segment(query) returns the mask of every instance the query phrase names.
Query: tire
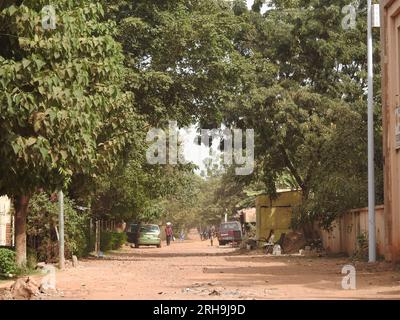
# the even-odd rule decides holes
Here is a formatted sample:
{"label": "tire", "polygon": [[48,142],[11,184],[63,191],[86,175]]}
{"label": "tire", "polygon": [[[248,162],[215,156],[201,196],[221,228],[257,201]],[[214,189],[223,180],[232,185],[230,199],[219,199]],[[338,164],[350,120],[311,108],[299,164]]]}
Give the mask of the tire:
{"label": "tire", "polygon": [[220,242],[219,240],[219,245],[222,246],[226,244],[226,242],[221,240]]}
{"label": "tire", "polygon": [[157,248],[161,248],[161,243],[157,245]]}
{"label": "tire", "polygon": [[135,243],[135,248],[139,248],[139,244],[137,243]]}

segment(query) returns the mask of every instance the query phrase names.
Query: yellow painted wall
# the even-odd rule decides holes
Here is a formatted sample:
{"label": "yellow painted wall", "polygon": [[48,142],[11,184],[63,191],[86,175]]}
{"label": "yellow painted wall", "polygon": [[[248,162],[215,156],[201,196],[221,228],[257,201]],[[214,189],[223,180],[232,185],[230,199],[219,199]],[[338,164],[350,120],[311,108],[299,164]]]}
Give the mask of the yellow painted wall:
{"label": "yellow painted wall", "polygon": [[257,222],[256,227],[256,235],[257,239],[266,238],[269,236],[271,229],[273,229],[275,234],[275,241],[279,240],[282,233],[288,233],[292,215],[293,207],[298,206],[301,202],[301,193],[298,191],[283,191],[278,193],[278,198],[273,200],[267,195],[259,195],[256,199],[256,218]]}

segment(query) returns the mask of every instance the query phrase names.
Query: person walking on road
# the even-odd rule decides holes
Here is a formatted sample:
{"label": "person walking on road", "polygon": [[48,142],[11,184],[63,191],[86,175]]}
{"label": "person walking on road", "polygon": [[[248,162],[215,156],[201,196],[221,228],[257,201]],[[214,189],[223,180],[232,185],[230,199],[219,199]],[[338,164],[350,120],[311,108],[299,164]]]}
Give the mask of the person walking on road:
{"label": "person walking on road", "polygon": [[180,241],[184,241],[185,237],[185,233],[184,230],[181,230],[180,235]]}
{"label": "person walking on road", "polygon": [[170,222],[167,222],[165,230],[166,236],[167,247],[168,245],[169,247],[172,238],[173,236],[173,232],[172,227]]}
{"label": "person walking on road", "polygon": [[213,225],[209,230],[209,236],[208,234],[211,244],[212,247],[213,245],[213,239],[215,235],[215,226]]}

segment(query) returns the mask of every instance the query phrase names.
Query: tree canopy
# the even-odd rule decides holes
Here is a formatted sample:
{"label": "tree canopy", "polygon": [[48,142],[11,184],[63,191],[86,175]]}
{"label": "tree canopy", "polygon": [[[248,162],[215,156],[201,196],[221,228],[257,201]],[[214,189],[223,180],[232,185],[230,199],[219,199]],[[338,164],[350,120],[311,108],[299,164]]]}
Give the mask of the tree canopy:
{"label": "tree canopy", "polygon": [[[249,11],[246,1],[204,0],[144,0],[58,1],[54,5],[55,19],[51,28],[43,28],[46,1],[10,0],[0,2],[0,193],[6,193],[14,199],[16,209],[17,253],[20,262],[24,261],[25,227],[29,197],[40,190],[51,192],[63,188],[77,204],[91,206],[93,217],[163,222],[168,219],[185,228],[199,222],[215,223],[225,212],[234,213],[237,208],[254,205],[254,196],[263,190],[275,197],[279,188],[288,187],[302,191],[303,203],[294,219],[294,226],[317,220],[327,228],[337,215],[349,209],[366,205],[367,198],[366,35],[365,4],[360,4],[355,28],[342,28],[344,0],[269,0],[268,11],[260,12],[265,1],[257,0]],[[240,177],[227,165],[224,174],[209,171],[212,176],[204,179],[195,174],[193,165],[151,165],[146,162],[146,132],[153,127],[165,129],[170,121],[177,121],[180,127],[194,124],[202,128],[220,128],[222,124],[228,128],[255,129],[255,170],[251,175]],[[382,202],[383,194],[381,131],[378,93],[376,97],[376,158],[377,200]],[[379,75],[379,50],[377,41],[375,53],[375,74]],[[376,76],[377,89],[380,78]]]}

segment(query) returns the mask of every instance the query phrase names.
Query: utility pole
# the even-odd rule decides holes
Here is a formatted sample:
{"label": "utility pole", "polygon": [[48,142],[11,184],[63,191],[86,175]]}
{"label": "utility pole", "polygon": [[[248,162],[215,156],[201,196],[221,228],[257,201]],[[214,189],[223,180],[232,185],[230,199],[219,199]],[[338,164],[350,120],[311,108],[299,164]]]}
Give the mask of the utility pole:
{"label": "utility pole", "polygon": [[64,269],[65,265],[64,246],[64,196],[62,191],[59,191],[58,195],[59,209],[59,267],[61,270]]}
{"label": "utility pole", "polygon": [[368,26],[367,37],[368,59],[368,216],[369,254],[369,262],[376,262],[376,232],[375,209],[375,187],[374,156],[374,114],[373,91],[373,50],[372,27],[379,27],[379,4],[372,5],[372,0],[368,0],[367,7]]}
{"label": "utility pole", "polygon": [[95,252],[97,257],[99,256],[100,252],[100,220],[96,220],[95,225],[96,230],[95,231]]}

